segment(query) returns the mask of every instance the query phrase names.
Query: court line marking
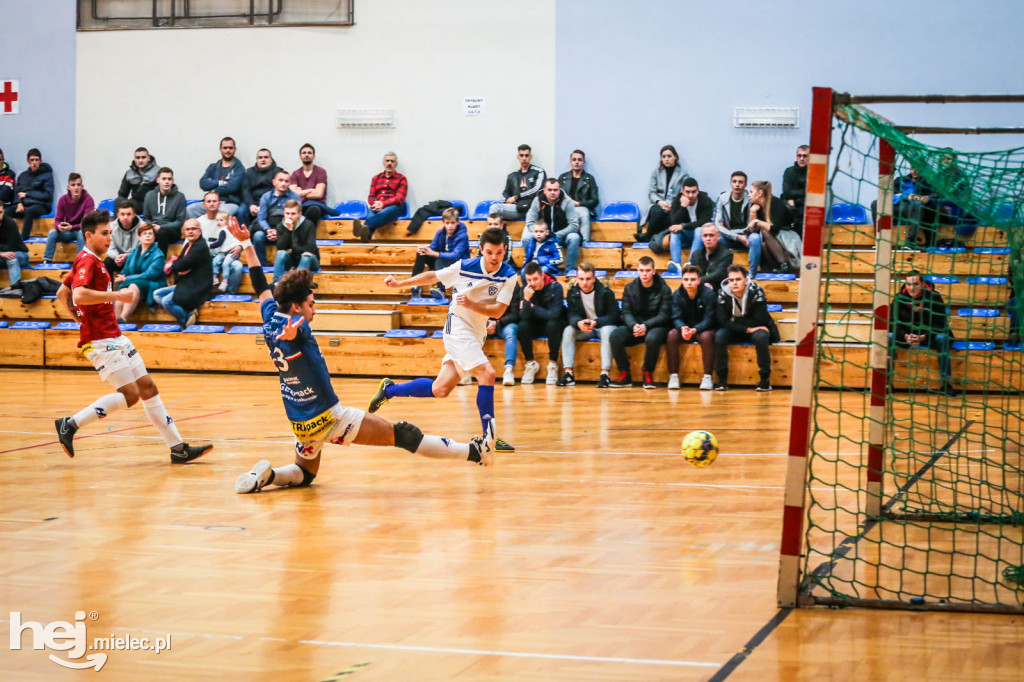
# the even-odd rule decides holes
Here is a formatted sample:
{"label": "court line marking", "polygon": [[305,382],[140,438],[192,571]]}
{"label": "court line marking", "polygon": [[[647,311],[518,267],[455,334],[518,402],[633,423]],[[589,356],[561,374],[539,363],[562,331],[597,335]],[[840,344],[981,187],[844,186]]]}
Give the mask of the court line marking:
{"label": "court line marking", "polygon": [[[708,682],[722,682],[744,662],[763,641],[767,639],[795,609],[791,607],[781,607],[765,625],[744,645],[743,650],[734,655],[710,678]],[[976,422],[968,419],[958,431],[938,450],[933,452],[928,462],[921,466],[915,474],[891,496],[882,509],[883,514],[889,511],[909,490],[938,460],[942,456],[948,454],[950,449]],[[844,558],[874,526],[879,523],[878,519],[867,519],[860,524],[860,531],[854,536],[847,536],[829,556],[810,573],[811,577],[822,575],[840,559]],[[801,583],[801,588],[807,581],[806,577]]]}

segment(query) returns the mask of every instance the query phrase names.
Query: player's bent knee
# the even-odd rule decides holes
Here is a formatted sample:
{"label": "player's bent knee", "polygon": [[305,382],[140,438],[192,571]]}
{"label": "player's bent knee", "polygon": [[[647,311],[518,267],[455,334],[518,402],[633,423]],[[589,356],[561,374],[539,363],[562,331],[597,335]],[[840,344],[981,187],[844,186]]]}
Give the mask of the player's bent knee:
{"label": "player's bent knee", "polygon": [[415,453],[419,446],[423,438],[423,433],[417,426],[404,421],[394,424],[394,438],[395,446],[409,451]]}
{"label": "player's bent knee", "polygon": [[129,383],[117,389],[124,397],[128,407],[131,407],[139,401],[140,395],[138,388],[135,383]]}

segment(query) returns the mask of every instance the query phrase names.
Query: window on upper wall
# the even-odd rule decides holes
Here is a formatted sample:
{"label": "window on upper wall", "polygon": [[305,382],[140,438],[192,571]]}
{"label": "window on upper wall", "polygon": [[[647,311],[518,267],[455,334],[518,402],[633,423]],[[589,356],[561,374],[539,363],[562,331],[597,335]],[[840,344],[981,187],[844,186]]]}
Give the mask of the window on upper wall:
{"label": "window on upper wall", "polygon": [[344,26],[354,24],[354,0],[78,0],[78,30],[123,30],[138,29],[280,26]]}

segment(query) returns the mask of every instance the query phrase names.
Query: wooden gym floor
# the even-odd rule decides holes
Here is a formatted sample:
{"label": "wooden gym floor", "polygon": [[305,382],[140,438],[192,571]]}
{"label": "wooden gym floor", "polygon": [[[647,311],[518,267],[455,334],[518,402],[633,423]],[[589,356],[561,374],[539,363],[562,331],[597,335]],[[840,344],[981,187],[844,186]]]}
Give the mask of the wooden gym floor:
{"label": "wooden gym floor", "polygon": [[[319,477],[311,488],[235,495],[234,478],[264,456],[279,465],[292,460],[291,441],[274,376],[157,373],[154,377],[185,438],[214,440],[215,451],[189,466],[171,466],[164,446],[138,406],[82,429],[72,461],[56,445],[52,419],[76,411],[106,390],[93,371],[0,370],[0,641],[9,642],[11,611],[43,625],[87,612],[88,637],[172,637],[169,651],[108,651],[102,679],[149,680],[449,680],[705,680],[724,673],[734,680],[905,679],[1020,680],[1024,619],[1019,616],[810,609],[795,610],[773,629],[789,406],[789,391],[680,392],[534,386],[495,389],[500,433],[520,449],[490,468],[424,459],[392,448],[327,446]],[[412,421],[428,432],[462,438],[478,430],[474,387],[460,387],[446,401],[409,399],[386,404],[381,416]],[[48,661],[49,651],[31,649],[32,632],[23,633],[21,651],[0,645],[0,679],[53,680],[86,675]],[[718,462],[705,469],[691,468],[677,452],[683,434],[699,427],[715,432],[723,450]],[[362,407],[377,383],[368,379],[334,379],[342,403]]]}

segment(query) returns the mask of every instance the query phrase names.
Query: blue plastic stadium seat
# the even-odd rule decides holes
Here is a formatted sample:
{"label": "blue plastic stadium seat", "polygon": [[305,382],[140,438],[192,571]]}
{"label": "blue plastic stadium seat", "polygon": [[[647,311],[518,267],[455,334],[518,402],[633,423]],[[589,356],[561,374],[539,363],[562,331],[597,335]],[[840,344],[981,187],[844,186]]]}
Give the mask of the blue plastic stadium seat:
{"label": "blue plastic stadium seat", "polygon": [[31,237],[22,241],[27,244],[36,243],[46,243],[47,239],[46,237]]}
{"label": "blue plastic stadium seat", "polygon": [[964,247],[929,247],[926,249],[927,253],[946,254],[957,254],[966,253],[967,249]]}
{"label": "blue plastic stadium seat", "polygon": [[443,330],[438,329],[440,330],[435,330],[430,336],[430,338],[442,338],[443,336]]}
{"label": "blue plastic stadium seat", "polygon": [[1014,217],[1016,210],[1015,206],[1010,204],[1004,204],[999,206],[998,206],[995,212],[995,217],[998,222],[1003,223],[1009,222]]}
{"label": "blue plastic stadium seat", "polygon": [[152,324],[147,324],[138,329],[139,332],[148,333],[163,333],[176,332],[181,329],[180,325],[174,324],[168,324],[150,323]]}
{"label": "blue plastic stadium seat", "polygon": [[582,248],[595,249],[620,249],[624,245],[620,242],[603,242],[589,241],[582,244]]}
{"label": "blue plastic stadium seat", "polygon": [[183,333],[209,334],[216,333],[221,333],[225,332],[225,327],[221,325],[209,325],[196,324],[187,327]]}
{"label": "blue plastic stadium seat", "polygon": [[79,330],[80,326],[78,323],[71,321],[62,321],[53,326],[52,329],[57,330],[71,330],[75,331]]}
{"label": "blue plastic stadium seat", "polygon": [[320,239],[316,240],[317,246],[339,246],[344,244],[344,240],[334,239]]}
{"label": "blue plastic stadium seat", "polygon": [[252,301],[252,296],[241,294],[221,294],[211,299],[214,302],[248,302]]}
{"label": "blue plastic stadium seat", "polygon": [[46,329],[50,328],[51,323],[47,321],[38,321],[24,320],[15,322],[9,327],[12,329]]}
{"label": "blue plastic stadium seat", "polygon": [[831,206],[829,218],[827,222],[834,224],[871,224],[870,214],[864,207],[856,204],[842,203],[838,203]]}
{"label": "blue plastic stadium seat", "polygon": [[338,203],[335,208],[340,214],[333,219],[343,220],[364,219],[367,217],[369,210],[365,202],[358,200],[352,200],[348,201],[343,201]]}
{"label": "blue plastic stadium seat", "polygon": [[7,328],[9,325],[10,324],[6,321],[0,321],[0,329]]}
{"label": "blue plastic stadium seat", "polygon": [[615,272],[613,276],[616,278],[634,279],[639,276],[636,270],[620,270]]}
{"label": "blue plastic stadium seat", "polygon": [[136,331],[138,327],[138,325],[134,323],[122,323],[118,325],[120,330],[123,332]]}
{"label": "blue plastic stadium seat", "polygon": [[[272,273],[274,268],[272,267],[274,266],[263,266],[262,268],[265,274],[266,273]],[[247,266],[243,268],[244,272],[248,273],[249,271],[249,266],[248,268]]]}
{"label": "blue plastic stadium seat", "polygon": [[1008,278],[1000,276],[975,276],[967,278],[967,284],[986,285],[1008,285]]}
{"label": "blue plastic stadium seat", "polygon": [[959,308],[957,311],[957,317],[971,317],[992,318],[1000,316],[1000,310],[993,308]]}
{"label": "blue plastic stadium seat", "polygon": [[1005,350],[1015,351],[1019,351],[1023,348],[1021,343],[1013,343],[1007,342],[1003,345]]}
{"label": "blue plastic stadium seat", "polygon": [[959,278],[955,276],[926,275],[924,279],[934,284],[954,284],[959,282]]}
{"label": "blue plastic stadium seat", "polygon": [[1009,255],[1012,250],[1008,247],[977,247],[973,250],[975,254],[990,255]]}
{"label": "blue plastic stadium seat", "polygon": [[426,330],[414,329],[393,329],[387,331],[383,336],[387,338],[425,338],[427,334]]}
{"label": "blue plastic stadium seat", "polygon": [[[459,218],[462,220],[468,219],[469,215],[468,205],[464,201],[453,199],[449,200],[453,207],[458,208],[459,212]],[[428,219],[434,220],[442,218],[439,214],[435,216],[430,216]]]}
{"label": "blue plastic stadium seat", "polygon": [[630,248],[638,250],[650,250],[650,245],[646,242],[636,242],[631,245]]}
{"label": "blue plastic stadium seat", "polygon": [[677,272],[670,272],[666,271],[658,274],[663,278],[661,279],[681,279],[681,274]]}
{"label": "blue plastic stadium seat", "polygon": [[239,325],[231,328],[227,333],[232,334],[262,335],[263,331],[262,327],[258,326]]}
{"label": "blue plastic stadium seat", "polygon": [[767,308],[768,312],[781,312],[783,308],[781,304],[767,304]]}
{"label": "blue plastic stadium seat", "polygon": [[964,350],[987,351],[995,350],[995,342],[963,341],[954,341],[952,345],[954,350]]}
{"label": "blue plastic stadium seat", "polygon": [[57,271],[70,269],[72,263],[38,263],[31,266],[30,269],[39,270]]}
{"label": "blue plastic stadium seat", "polygon": [[[595,278],[602,278],[607,276],[607,270],[595,270],[594,272]],[[565,273],[565,277],[575,277],[577,274],[577,270],[573,269]]]}
{"label": "blue plastic stadium seat", "polygon": [[45,215],[40,216],[41,219],[50,219],[55,218],[55,206],[56,205],[52,206],[50,212]]}
{"label": "blue plastic stadium seat", "polygon": [[767,273],[769,272],[761,273],[760,272],[755,276],[754,280],[771,281],[789,281],[796,280],[797,278],[796,274],[792,273]]}
{"label": "blue plastic stadium seat", "polygon": [[475,208],[471,217],[474,220],[485,220],[488,216],[490,207],[495,204],[505,203],[500,200],[485,200],[478,203]]}
{"label": "blue plastic stadium seat", "polygon": [[431,297],[414,297],[403,303],[406,305],[449,305],[449,299],[435,299]]}
{"label": "blue plastic stadium seat", "polygon": [[640,217],[640,213],[639,208],[635,202],[629,201],[621,201],[617,202],[612,202],[604,206],[597,221],[633,222],[638,224]]}
{"label": "blue plastic stadium seat", "polygon": [[97,207],[97,210],[106,210],[111,216],[113,218],[115,214],[115,204],[117,199],[112,198],[110,199],[105,199],[100,202]]}

